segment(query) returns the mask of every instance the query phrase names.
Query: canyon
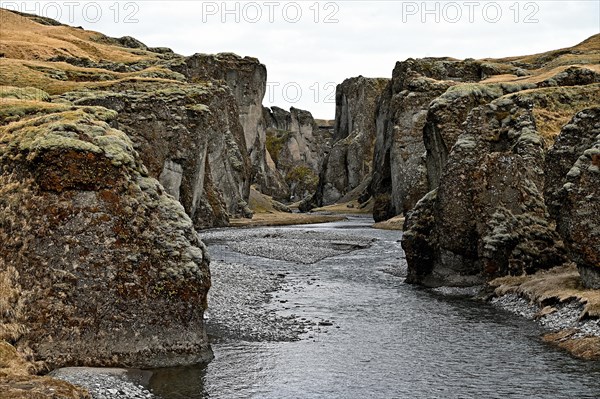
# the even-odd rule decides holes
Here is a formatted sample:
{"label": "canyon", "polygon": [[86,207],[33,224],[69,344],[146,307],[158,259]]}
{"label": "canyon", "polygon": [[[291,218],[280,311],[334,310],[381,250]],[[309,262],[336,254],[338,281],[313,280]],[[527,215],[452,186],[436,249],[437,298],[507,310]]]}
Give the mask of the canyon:
{"label": "canyon", "polygon": [[[585,318],[599,318],[600,308],[590,298],[600,287],[600,34],[572,47],[534,55],[495,59],[422,58],[397,62],[389,78],[352,77],[337,85],[335,121],[317,121],[309,111],[263,106],[268,70],[258,59],[229,53],[180,55],[165,47],[149,47],[132,37],[112,38],[97,32],[66,26],[51,19],[0,9],[5,34],[0,41],[0,278],[0,340],[7,355],[28,359],[20,376],[65,366],[168,367],[208,362],[213,356],[203,322],[211,283],[210,256],[197,231],[229,226],[232,220],[254,218],[253,198],[270,198],[270,212],[290,213],[296,207],[305,212],[333,205],[358,207],[378,222],[405,216],[401,243],[407,261],[406,282],[429,287],[482,287],[496,279],[529,276],[559,267],[571,267],[568,290],[586,306]],[[565,298],[546,292],[543,303],[561,302]],[[67,386],[72,397],[86,394]]]}

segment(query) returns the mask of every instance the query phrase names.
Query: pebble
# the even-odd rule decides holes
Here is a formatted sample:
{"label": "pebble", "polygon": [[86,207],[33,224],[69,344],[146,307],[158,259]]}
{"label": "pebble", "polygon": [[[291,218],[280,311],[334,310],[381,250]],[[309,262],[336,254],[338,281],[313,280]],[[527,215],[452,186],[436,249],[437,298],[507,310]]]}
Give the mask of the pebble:
{"label": "pebble", "polygon": [[159,399],[142,385],[137,384],[129,379],[127,371],[122,369],[83,368],[71,367],[70,368],[58,369],[49,374],[53,377],[63,380],[87,389],[94,399]]}
{"label": "pebble", "polygon": [[561,330],[574,328],[579,331],[573,337],[600,336],[600,320],[595,319],[580,320],[584,305],[574,300],[554,305],[554,311],[550,312],[544,312],[539,318],[538,316],[542,308],[514,294],[508,294],[503,296],[491,299],[492,304],[506,310],[531,320],[535,320],[546,329],[553,332]]}

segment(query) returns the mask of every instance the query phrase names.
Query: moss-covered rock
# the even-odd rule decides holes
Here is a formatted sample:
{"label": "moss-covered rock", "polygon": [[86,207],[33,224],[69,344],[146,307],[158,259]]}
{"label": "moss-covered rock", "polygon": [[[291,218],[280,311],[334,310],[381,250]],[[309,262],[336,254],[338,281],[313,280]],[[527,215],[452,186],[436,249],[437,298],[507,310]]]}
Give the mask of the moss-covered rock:
{"label": "moss-covered rock", "polygon": [[21,350],[32,350],[36,360],[45,361],[49,366],[80,365],[153,367],[194,363],[209,360],[211,353],[203,327],[203,312],[210,280],[207,254],[182,206],[170,196],[155,179],[150,178],[131,140],[122,132],[111,127],[117,112],[105,108],[85,106],[29,118],[0,127],[0,240],[3,244],[0,250],[0,286],[9,288],[0,290],[0,304],[5,311],[0,313],[0,338],[13,342]]}
{"label": "moss-covered rock", "polygon": [[553,215],[557,220],[557,229],[565,241],[571,257],[578,265],[583,283],[586,287],[600,289],[600,108],[596,107],[582,110],[563,128],[555,144],[549,151],[546,162],[547,166],[546,189],[547,200]]}
{"label": "moss-covered rock", "polygon": [[[408,216],[406,232],[403,241],[409,267],[409,281],[427,285],[471,285],[483,282],[492,277],[528,273],[562,264],[569,257],[549,215],[544,194],[547,142],[555,136],[552,126],[545,121],[544,116],[551,112],[563,117],[578,107],[583,108],[597,100],[598,84],[580,86],[532,89],[502,96],[485,105],[473,108],[453,146],[441,177],[436,197],[423,202]],[[581,197],[589,214],[593,195],[591,191]],[[578,178],[577,169],[572,169],[567,178]],[[596,186],[585,183],[584,191]]]}
{"label": "moss-covered rock", "polygon": [[[263,184],[257,184],[257,188],[265,192],[271,193],[275,198],[286,201],[296,201],[315,194],[317,176],[322,168],[327,149],[330,147],[331,133],[329,129],[319,127],[310,112],[292,107],[289,112],[278,107],[265,108],[263,112],[264,124],[266,128],[266,145],[267,155],[273,162],[275,169],[269,179],[263,180]],[[281,175],[281,183],[278,174]]]}
{"label": "moss-covered rock", "polygon": [[181,202],[197,228],[203,228],[228,225],[229,215],[242,217],[245,209],[238,204],[248,201],[251,169],[244,141],[243,131],[238,119],[238,108],[227,87],[219,83],[191,84],[133,80],[105,87],[101,90],[74,92],[67,93],[62,97],[78,105],[99,105],[117,111],[114,123],[131,138],[151,176],[159,179],[171,194]]}

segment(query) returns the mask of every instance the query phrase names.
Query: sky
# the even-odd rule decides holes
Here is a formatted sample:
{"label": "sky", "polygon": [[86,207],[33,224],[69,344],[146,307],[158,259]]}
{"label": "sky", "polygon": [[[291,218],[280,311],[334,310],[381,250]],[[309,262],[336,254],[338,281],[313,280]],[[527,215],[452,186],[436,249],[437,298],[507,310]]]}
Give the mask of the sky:
{"label": "sky", "polygon": [[600,0],[572,0],[520,1],[516,0],[414,1],[270,1],[114,1],[1,1],[0,6],[55,18],[64,23],[98,31],[113,37],[132,36],[151,46],[166,46],[180,54],[232,52],[242,56],[256,57],[268,67],[267,91],[264,101],[265,106],[276,105],[287,110],[291,106],[312,111],[314,118],[333,119],[335,112],[335,86],[347,78],[361,75],[369,77],[391,77],[395,63],[409,58],[450,56],[461,59],[526,55],[574,45],[600,32]]}

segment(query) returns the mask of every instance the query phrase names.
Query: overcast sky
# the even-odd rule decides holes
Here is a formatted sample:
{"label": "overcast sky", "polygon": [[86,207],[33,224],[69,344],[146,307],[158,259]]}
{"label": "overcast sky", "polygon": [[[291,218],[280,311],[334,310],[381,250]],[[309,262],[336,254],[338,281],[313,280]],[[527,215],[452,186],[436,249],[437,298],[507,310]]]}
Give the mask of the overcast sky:
{"label": "overcast sky", "polygon": [[600,31],[600,0],[496,1],[274,1],[94,1],[67,1],[45,2],[0,1],[2,7],[15,8],[56,18],[62,22],[102,32],[110,36],[134,36],[150,46],[166,46],[181,54],[229,52],[256,57],[268,68],[268,92],[263,103],[287,108],[293,106],[311,111],[316,118],[333,118],[335,110],[334,97],[335,85],[352,76],[390,77],[396,61],[411,57],[448,56],[459,58],[500,57],[535,53],[573,45]]}

